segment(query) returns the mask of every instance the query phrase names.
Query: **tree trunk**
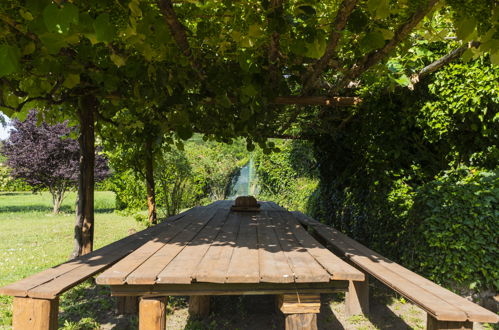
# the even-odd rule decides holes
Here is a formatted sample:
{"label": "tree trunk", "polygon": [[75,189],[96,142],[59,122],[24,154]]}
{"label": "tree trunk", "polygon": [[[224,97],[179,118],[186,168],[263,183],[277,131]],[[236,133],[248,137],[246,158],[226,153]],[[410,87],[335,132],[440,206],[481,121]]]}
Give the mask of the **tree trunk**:
{"label": "tree trunk", "polygon": [[53,202],[53,214],[57,214],[60,212],[60,208],[64,199],[64,195],[66,191],[66,183],[60,183],[60,185],[54,188],[54,187],[49,188],[50,193],[51,191]]}
{"label": "tree trunk", "polygon": [[94,224],[94,177],[95,155],[94,115],[94,113],[98,105],[98,101],[94,96],[88,95],[81,97],[78,112],[80,123],[80,134],[78,139],[80,146],[79,178],[78,191],[78,195],[76,211],[76,221],[74,229],[74,236],[75,240],[74,249],[72,254],[72,258],[92,252],[93,248]]}
{"label": "tree trunk", "polygon": [[145,144],[145,170],[147,193],[148,214],[148,218],[149,224],[153,225],[157,223],[157,217],[155,197],[155,188],[154,173],[153,162],[154,158],[153,154],[152,139],[148,138]]}
{"label": "tree trunk", "polygon": [[52,193],[53,195],[53,214],[57,214],[60,212],[60,208],[62,203],[63,198],[62,197],[62,193],[61,195],[59,191]]}

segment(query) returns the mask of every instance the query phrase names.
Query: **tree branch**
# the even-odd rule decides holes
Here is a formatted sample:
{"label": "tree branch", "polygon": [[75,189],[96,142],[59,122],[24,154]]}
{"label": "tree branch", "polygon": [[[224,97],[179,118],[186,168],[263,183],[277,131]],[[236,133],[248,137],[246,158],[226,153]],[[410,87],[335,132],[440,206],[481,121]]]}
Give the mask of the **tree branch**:
{"label": "tree branch", "polygon": [[325,53],[316,63],[313,68],[312,72],[305,76],[303,91],[305,94],[309,93],[314,86],[317,79],[326,68],[331,58],[335,56],[336,52],[336,48],[341,37],[342,32],[346,25],[349,17],[359,0],[343,0],[339,8],[330,33]]}
{"label": "tree branch", "polygon": [[[271,88],[275,88],[278,83],[279,78],[280,74],[279,69],[279,60],[280,56],[279,52],[280,44],[280,34],[276,31],[272,31],[270,38],[269,52],[268,56],[269,66],[269,80]],[[271,10],[268,16],[269,20],[270,25],[274,25],[279,24],[275,21],[277,16],[282,16],[283,8],[283,0],[271,0]]]}
{"label": "tree branch", "polygon": [[411,88],[425,77],[441,68],[446,65],[462,56],[464,52],[468,49],[473,47],[477,49],[480,45],[480,42],[476,42],[472,41],[454,50],[437,60],[425,67],[417,74],[411,75],[411,83],[408,88]]}
{"label": "tree branch", "polygon": [[313,96],[283,96],[277,97],[272,102],[276,104],[287,105],[301,105],[322,106],[326,106],[330,107],[337,106],[353,106],[361,103],[362,99],[358,97],[335,97]]}
{"label": "tree branch", "polygon": [[32,33],[25,31],[23,31],[21,27],[24,25],[18,23],[9,17],[4,14],[0,13],[0,20],[4,22],[5,24],[9,26],[14,30],[31,39],[36,41],[37,39],[36,35]]}
{"label": "tree branch", "polygon": [[385,44],[382,48],[373,51],[361,58],[352,68],[336,87],[335,93],[338,88],[344,87],[348,82],[357,78],[372,66],[378,63],[399,45],[412,31],[416,26],[432,9],[439,0],[428,0],[427,4],[422,8],[418,9],[411,17],[408,21],[399,27],[394,34],[394,37]]}
{"label": "tree branch", "polygon": [[183,55],[187,57],[197,74],[198,74],[199,78],[204,79],[204,76],[202,75],[198,65],[194,58],[191,48],[187,39],[186,31],[187,29],[179,20],[173,8],[172,0],[158,0],[158,5],[162,13],[176,43]]}

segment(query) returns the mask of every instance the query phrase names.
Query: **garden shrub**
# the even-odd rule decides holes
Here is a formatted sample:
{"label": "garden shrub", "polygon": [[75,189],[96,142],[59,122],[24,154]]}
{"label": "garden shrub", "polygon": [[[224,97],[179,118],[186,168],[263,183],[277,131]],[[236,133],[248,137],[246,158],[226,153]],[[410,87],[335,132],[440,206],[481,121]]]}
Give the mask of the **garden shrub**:
{"label": "garden shrub", "polygon": [[10,174],[11,170],[6,166],[0,165],[0,191],[10,192],[19,191],[31,191],[32,187],[23,180],[21,179],[17,179],[13,178]]}
{"label": "garden shrub", "polygon": [[113,173],[112,177],[106,180],[106,188],[116,193],[116,209],[125,213],[128,214],[132,213],[138,210],[142,210],[147,207],[145,182],[135,174],[133,170],[130,169],[125,171]]}
{"label": "garden shrub", "polygon": [[499,291],[499,167],[492,171],[483,171],[467,168],[460,168],[445,172],[434,180],[419,187],[414,198],[414,205],[409,212],[408,223],[414,230],[407,230],[409,248],[404,251],[403,260],[409,265],[437,282],[457,289],[486,290]]}

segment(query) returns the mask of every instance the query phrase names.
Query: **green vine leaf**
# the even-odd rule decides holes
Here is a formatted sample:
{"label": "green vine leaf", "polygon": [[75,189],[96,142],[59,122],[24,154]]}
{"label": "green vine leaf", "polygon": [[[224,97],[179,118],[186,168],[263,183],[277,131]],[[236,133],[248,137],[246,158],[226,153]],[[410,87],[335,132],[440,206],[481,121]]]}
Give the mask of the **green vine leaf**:
{"label": "green vine leaf", "polygon": [[113,26],[110,22],[110,17],[108,13],[105,13],[98,16],[93,23],[93,25],[96,35],[98,41],[101,42],[108,42],[112,40],[115,35],[116,32],[114,27]]}
{"label": "green vine leaf", "polygon": [[16,46],[6,45],[0,45],[0,77],[6,76],[13,73],[20,71],[20,50]]}
{"label": "green vine leaf", "polygon": [[51,4],[46,7],[43,12],[43,16],[46,28],[50,32],[56,33],[65,34],[69,31],[71,24],[78,24],[79,18],[78,8],[74,4],[68,3],[61,8],[54,4]]}

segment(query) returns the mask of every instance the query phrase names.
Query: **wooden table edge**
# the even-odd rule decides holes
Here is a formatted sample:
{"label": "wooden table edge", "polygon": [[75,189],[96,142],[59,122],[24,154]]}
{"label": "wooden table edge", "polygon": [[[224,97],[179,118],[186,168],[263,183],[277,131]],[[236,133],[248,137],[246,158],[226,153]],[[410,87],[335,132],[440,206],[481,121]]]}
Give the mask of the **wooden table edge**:
{"label": "wooden table edge", "polygon": [[269,295],[295,293],[323,293],[346,292],[348,288],[348,281],[338,280],[326,283],[222,283],[201,283],[179,284],[132,285],[111,285],[111,296],[159,296],[163,295],[170,296],[218,295]]}

